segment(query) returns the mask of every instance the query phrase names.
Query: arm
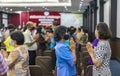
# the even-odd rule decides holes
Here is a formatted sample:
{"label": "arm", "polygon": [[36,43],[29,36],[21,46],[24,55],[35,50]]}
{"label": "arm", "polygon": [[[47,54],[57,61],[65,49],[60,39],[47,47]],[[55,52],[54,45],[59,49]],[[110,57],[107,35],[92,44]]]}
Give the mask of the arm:
{"label": "arm", "polygon": [[46,35],[45,41],[49,41],[47,40],[51,39],[47,36]]}
{"label": "arm", "polygon": [[18,55],[18,51],[12,51],[8,57],[7,59],[6,57],[6,61],[9,67],[10,68],[14,66],[16,62]]}
{"label": "arm", "polygon": [[43,36],[42,35],[38,35],[40,36],[39,39],[39,43],[42,44],[46,42]]}
{"label": "arm", "polygon": [[[92,59],[94,65],[97,67],[100,67],[102,63],[102,60],[97,59],[97,57],[95,57],[95,55],[94,55],[94,49],[92,48],[92,45],[89,43],[86,45],[86,48],[87,48],[88,52]],[[101,55],[101,59],[104,57],[103,54]],[[102,52],[101,53],[102,53]],[[99,53],[100,54],[100,53]]]}
{"label": "arm", "polygon": [[7,76],[8,67],[6,62],[5,62],[4,58],[0,52],[0,76]]}
{"label": "arm", "polygon": [[25,39],[25,43],[27,46],[31,46],[32,45],[36,42],[37,38],[37,36],[34,36],[33,40],[31,42],[31,36],[32,35],[28,34],[25,33],[24,35]]}
{"label": "arm", "polygon": [[35,37],[34,35],[32,42],[31,40],[31,44],[35,43],[39,38],[39,34],[35,34]]}
{"label": "arm", "polygon": [[76,58],[75,59],[75,55],[74,57],[73,54],[70,49],[66,46],[63,46],[59,48],[60,50],[60,58],[66,61],[70,66],[74,66],[75,63],[74,62]]}
{"label": "arm", "polygon": [[72,52],[72,54],[75,58],[74,59],[74,63],[76,63],[76,44],[73,39],[70,39],[70,48]]}

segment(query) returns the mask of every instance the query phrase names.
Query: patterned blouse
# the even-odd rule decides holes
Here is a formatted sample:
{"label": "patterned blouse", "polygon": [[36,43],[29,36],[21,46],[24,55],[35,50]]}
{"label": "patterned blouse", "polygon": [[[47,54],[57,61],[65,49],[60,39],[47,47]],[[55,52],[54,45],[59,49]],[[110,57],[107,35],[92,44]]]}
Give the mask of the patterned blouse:
{"label": "patterned blouse", "polygon": [[101,66],[100,67],[96,67],[94,64],[93,69],[93,76],[111,76],[110,66],[109,66],[111,55],[111,50],[110,45],[108,40],[105,41],[99,42],[98,43],[98,44],[96,48],[95,49],[94,54],[97,61],[102,62]]}
{"label": "patterned blouse", "polygon": [[7,76],[30,76],[29,65],[29,57],[28,52],[25,46],[20,46],[16,48],[10,53],[10,54],[7,59],[6,58],[7,63],[15,63],[13,64],[11,65],[13,66],[9,67],[9,73],[8,71]]}

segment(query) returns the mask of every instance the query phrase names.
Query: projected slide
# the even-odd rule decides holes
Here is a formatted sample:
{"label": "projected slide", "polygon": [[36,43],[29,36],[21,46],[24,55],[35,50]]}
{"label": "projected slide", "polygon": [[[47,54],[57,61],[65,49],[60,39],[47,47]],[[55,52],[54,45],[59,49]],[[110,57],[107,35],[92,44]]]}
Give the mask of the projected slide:
{"label": "projected slide", "polygon": [[65,13],[61,13],[61,25],[63,25],[67,27],[73,26],[78,27],[82,26],[83,24],[83,18],[82,14],[77,14]]}

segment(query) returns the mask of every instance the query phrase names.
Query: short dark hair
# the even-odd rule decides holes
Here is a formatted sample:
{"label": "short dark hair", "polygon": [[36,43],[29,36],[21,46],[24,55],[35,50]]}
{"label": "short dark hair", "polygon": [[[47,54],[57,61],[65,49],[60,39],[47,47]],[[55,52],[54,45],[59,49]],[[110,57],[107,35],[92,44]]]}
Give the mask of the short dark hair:
{"label": "short dark hair", "polygon": [[99,35],[99,39],[103,39],[106,40],[111,38],[112,34],[110,29],[106,23],[102,22],[101,22],[97,25],[98,35],[99,33],[98,37]]}
{"label": "short dark hair", "polygon": [[46,32],[53,33],[53,29],[52,28],[48,28],[46,31]]}
{"label": "short dark hair", "polygon": [[62,38],[62,36],[63,38],[66,32],[67,32],[67,28],[64,26],[59,26],[55,29],[54,36],[55,41],[60,41]]}
{"label": "short dark hair", "polygon": [[37,33],[42,33],[42,26],[38,26],[36,29]]}
{"label": "short dark hair", "polygon": [[16,26],[12,24],[8,24],[8,29],[16,29]]}
{"label": "short dark hair", "polygon": [[24,37],[23,33],[19,31],[14,31],[16,32],[12,32],[10,36],[12,40],[15,40],[18,46],[19,45],[23,45],[24,43]]}
{"label": "short dark hair", "polygon": [[57,21],[54,21],[53,24],[53,26],[57,26],[61,24]]}
{"label": "short dark hair", "polygon": [[8,27],[7,28],[9,29],[10,33],[14,31],[16,28],[16,26],[12,24],[8,24]]}

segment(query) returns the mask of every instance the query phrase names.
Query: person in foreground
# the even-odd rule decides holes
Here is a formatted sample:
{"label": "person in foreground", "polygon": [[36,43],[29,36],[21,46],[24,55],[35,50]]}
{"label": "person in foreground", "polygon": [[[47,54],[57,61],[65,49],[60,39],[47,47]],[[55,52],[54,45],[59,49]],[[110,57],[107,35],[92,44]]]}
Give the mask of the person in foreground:
{"label": "person in foreground", "polygon": [[7,76],[7,73],[8,69],[9,69],[7,64],[1,52],[0,53],[0,76]]}
{"label": "person in foreground", "polygon": [[7,76],[30,76],[29,67],[29,56],[28,52],[26,48],[23,44],[24,44],[24,34],[23,36],[22,32],[18,31],[11,33],[10,38],[11,36],[13,46],[15,47],[13,51],[8,55],[7,56],[7,52],[3,50],[1,50],[5,59],[6,59],[6,61],[9,67],[9,73],[8,71]]}
{"label": "person in foreground", "polygon": [[55,31],[54,33],[54,37],[56,42],[55,50],[56,50],[57,64],[57,76],[76,76],[76,66],[75,68],[76,58],[75,51],[76,45],[74,41],[72,40],[74,39],[70,39],[70,46],[69,48],[66,44],[65,46],[64,40],[65,41],[64,37],[66,33],[67,29],[66,27],[62,26],[58,26]]}
{"label": "person in foreground", "polygon": [[93,76],[111,76],[110,66],[109,66],[111,55],[111,48],[109,42],[109,40],[111,36],[111,32],[107,24],[103,22],[99,23],[96,27],[95,34],[97,39],[98,37],[99,41],[96,47],[93,49],[91,44],[89,43],[88,42],[86,46],[90,56],[91,56],[94,66],[93,64]]}

